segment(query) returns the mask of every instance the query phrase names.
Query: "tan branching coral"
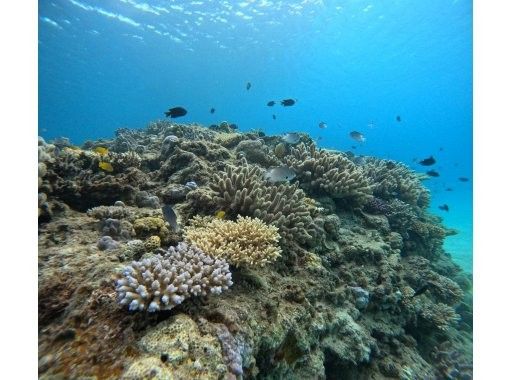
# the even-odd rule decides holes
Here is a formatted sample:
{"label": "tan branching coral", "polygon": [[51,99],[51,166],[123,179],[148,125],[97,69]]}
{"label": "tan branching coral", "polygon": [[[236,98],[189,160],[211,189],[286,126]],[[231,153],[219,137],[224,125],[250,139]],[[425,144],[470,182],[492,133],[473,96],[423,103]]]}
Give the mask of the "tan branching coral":
{"label": "tan branching coral", "polygon": [[391,160],[380,159],[373,157],[365,157],[362,168],[372,187],[374,196],[387,200],[397,198],[413,206],[417,206],[422,208],[426,208],[430,201],[430,192],[422,185],[420,176],[405,165]]}
{"label": "tan branching coral", "polygon": [[256,166],[249,165],[244,160],[242,165],[237,167],[228,167],[226,172],[215,174],[210,185],[214,195],[214,202],[222,209],[233,214],[238,214],[257,217],[267,223],[277,227],[282,238],[283,245],[294,241],[302,244],[311,242],[322,229],[314,223],[309,205],[306,201],[305,193],[299,189],[297,184],[291,185],[286,183],[275,185],[264,180],[262,170]]}
{"label": "tan branching coral", "polygon": [[280,236],[276,227],[265,224],[262,220],[256,218],[244,217],[239,215],[236,222],[216,218],[196,216],[191,220],[191,226],[184,228],[184,237],[187,242],[196,246],[212,257],[224,259],[232,265],[241,266],[261,267],[276,260],[281,254],[281,250],[278,245],[278,241]]}
{"label": "tan branching coral", "polygon": [[423,301],[423,303],[419,304],[417,308],[420,316],[436,328],[442,331],[446,331],[449,327],[456,324],[460,319],[460,317],[451,306],[449,306],[443,303],[433,303],[429,301]]}
{"label": "tan branching coral", "polygon": [[303,187],[315,192],[324,193],[336,199],[343,199],[352,203],[362,205],[371,197],[372,192],[370,184],[363,171],[350,160],[346,157],[339,153],[318,149],[313,143],[308,145],[301,143],[295,148],[291,148],[291,154],[285,158],[286,164],[296,171],[298,179]]}

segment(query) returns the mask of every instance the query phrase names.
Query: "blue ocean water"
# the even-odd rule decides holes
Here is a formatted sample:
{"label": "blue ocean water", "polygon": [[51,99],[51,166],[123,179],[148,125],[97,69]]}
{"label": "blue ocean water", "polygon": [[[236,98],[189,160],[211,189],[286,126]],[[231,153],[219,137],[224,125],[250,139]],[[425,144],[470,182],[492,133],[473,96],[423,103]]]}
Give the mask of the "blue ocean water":
{"label": "blue ocean water", "polygon": [[[171,106],[184,106],[189,113],[178,122],[195,122],[207,125],[225,120],[238,125],[242,131],[257,128],[271,134],[293,131],[309,132],[321,146],[398,160],[421,172],[431,169],[416,162],[433,154],[437,161],[433,168],[441,174],[426,181],[432,192],[431,211],[443,217],[445,225],[460,232],[446,240],[445,248],[464,269],[472,271],[472,2],[462,0],[401,1],[397,0],[373,1],[356,0],[342,1],[299,0],[289,1],[247,0],[243,1],[45,0],[39,6],[39,134],[47,139],[66,135],[75,144],[101,137],[112,137],[117,127],[142,128],[150,121],[164,117],[163,112]],[[293,107],[267,107],[266,102],[286,98],[298,99]],[[364,133],[366,141],[360,144],[348,136],[354,130]],[[441,204],[448,204],[449,212],[438,209]],[[459,176],[469,177],[469,182],[459,182]],[[326,122],[327,128],[319,128],[319,122]]]}

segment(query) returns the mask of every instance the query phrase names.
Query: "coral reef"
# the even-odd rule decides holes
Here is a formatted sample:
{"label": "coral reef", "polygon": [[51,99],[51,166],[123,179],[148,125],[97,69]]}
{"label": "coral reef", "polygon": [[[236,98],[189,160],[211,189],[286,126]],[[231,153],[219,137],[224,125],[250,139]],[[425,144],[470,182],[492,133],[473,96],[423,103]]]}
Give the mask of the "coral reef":
{"label": "coral reef", "polygon": [[118,294],[120,304],[129,306],[129,310],[142,310],[146,309],[150,312],[171,309],[191,296],[204,296],[208,294],[219,294],[232,285],[231,274],[225,261],[212,258],[199,249],[181,242],[176,248],[171,247],[164,256],[159,255],[137,262],[135,261],[124,269],[122,275],[116,282],[116,290]]}
{"label": "coral reef", "polygon": [[424,208],[428,207],[430,200],[430,191],[423,186],[421,182],[422,177],[403,164],[390,160],[381,159],[373,157],[364,157],[362,168],[366,176],[370,181],[374,196],[387,200],[396,198],[413,206]]}
{"label": "coral reef", "polygon": [[207,218],[196,216],[191,221],[191,225],[184,230],[184,237],[187,242],[196,246],[213,257],[224,259],[230,264],[237,266],[248,266],[253,267],[260,266],[264,266],[276,260],[281,254],[281,250],[277,244],[280,238],[277,227],[267,225],[257,218],[243,217],[239,215],[236,222],[214,218]]}
{"label": "coral reef", "polygon": [[[429,196],[418,175],[399,163],[316,148],[308,135],[300,133],[300,145],[283,144],[280,136],[267,136],[260,131],[240,132],[229,122],[210,128],[164,120],[139,130],[119,129],[113,138],[86,142],[78,149],[65,139],[38,142],[39,272],[39,378],[133,379],[146,378],[205,379],[367,379],[472,378],[472,281],[442,248],[445,237],[453,233],[426,209]],[[274,184],[264,180],[265,170],[286,164],[296,171],[298,182]],[[170,203],[178,216],[179,233],[163,219],[162,205]],[[112,172],[99,168],[102,161],[112,165]],[[200,246],[195,248],[180,242],[186,239]]]}
{"label": "coral reef", "polygon": [[305,194],[294,185],[285,184],[273,185],[265,181],[263,177],[263,171],[256,166],[251,166],[244,160],[242,165],[237,167],[228,167],[226,172],[215,174],[209,185],[213,191],[215,203],[222,209],[231,213],[257,217],[267,223],[277,227],[284,244],[295,242],[303,244],[312,242],[319,232],[320,227],[315,224],[308,205],[305,200]]}
{"label": "coral reef", "polygon": [[308,145],[301,143],[295,148],[291,148],[290,155],[285,157],[285,161],[289,167],[296,171],[298,180],[300,181],[302,187],[309,192],[324,193],[335,199],[342,200],[349,204],[362,205],[369,200],[372,193],[371,187],[363,171],[359,168],[350,160],[341,154],[319,149],[313,143]]}

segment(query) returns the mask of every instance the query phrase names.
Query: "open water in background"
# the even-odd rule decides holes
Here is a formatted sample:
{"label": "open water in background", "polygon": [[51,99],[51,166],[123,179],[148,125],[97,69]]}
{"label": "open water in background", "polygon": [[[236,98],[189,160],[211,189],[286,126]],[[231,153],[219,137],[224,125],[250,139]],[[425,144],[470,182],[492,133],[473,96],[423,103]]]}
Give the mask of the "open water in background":
{"label": "open water in background", "polygon": [[[431,212],[443,216],[446,226],[459,230],[459,235],[447,238],[445,248],[465,270],[472,272],[472,2],[461,0],[400,1],[396,0],[302,1],[247,0],[243,1],[41,0],[39,4],[39,134],[47,140],[66,135],[77,145],[88,139],[113,136],[115,129],[122,127],[141,128],[162,116],[167,108],[179,105],[187,108],[188,114],[176,122],[196,122],[207,125],[227,120],[238,125],[242,131],[259,128],[270,134],[294,131],[306,132],[317,138],[320,146],[398,160],[419,171],[436,169],[441,175],[426,182],[432,193]],[[298,100],[294,107],[266,107],[267,101],[293,98]],[[423,167],[414,162],[432,155],[438,160],[434,167]],[[364,133],[367,142],[360,144],[349,138],[349,132],[354,130]],[[438,205],[449,204],[450,212],[439,211]],[[469,182],[459,182],[458,176],[469,177]],[[321,120],[329,126],[325,130],[318,127]],[[247,81],[253,85],[246,91]]]}

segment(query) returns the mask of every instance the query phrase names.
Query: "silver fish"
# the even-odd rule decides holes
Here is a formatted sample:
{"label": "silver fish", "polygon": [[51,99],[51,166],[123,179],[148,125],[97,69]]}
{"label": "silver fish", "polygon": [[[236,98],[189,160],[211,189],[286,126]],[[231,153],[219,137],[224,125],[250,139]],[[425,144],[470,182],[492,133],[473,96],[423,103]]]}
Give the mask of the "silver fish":
{"label": "silver fish", "polygon": [[296,177],[296,175],[295,171],[290,168],[286,166],[280,166],[282,167],[277,167],[269,169],[264,175],[264,178],[270,182],[277,182],[290,181]]}
{"label": "silver fish", "polygon": [[327,128],[327,124],[325,122],[321,121],[319,124],[319,128],[323,129],[326,128]]}
{"label": "silver fish", "polygon": [[365,138],[363,134],[359,132],[355,131],[353,131],[349,133],[350,137],[359,142],[364,142],[365,140]]}
{"label": "silver fish", "polygon": [[165,204],[162,208],[163,215],[165,220],[171,227],[175,232],[179,232],[180,228],[177,222],[177,216],[175,212],[171,206],[169,204]]}
{"label": "silver fish", "polygon": [[282,140],[287,143],[292,144],[296,144],[300,141],[300,137],[299,134],[295,133],[284,133],[286,134],[282,135]]}

